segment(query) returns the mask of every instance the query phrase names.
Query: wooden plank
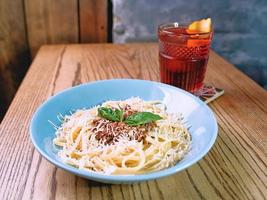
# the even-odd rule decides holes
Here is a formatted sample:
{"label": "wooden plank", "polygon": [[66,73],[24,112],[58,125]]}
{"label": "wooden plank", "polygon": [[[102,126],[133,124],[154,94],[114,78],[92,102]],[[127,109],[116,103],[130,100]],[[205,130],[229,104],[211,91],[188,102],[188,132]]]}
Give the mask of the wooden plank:
{"label": "wooden plank", "polygon": [[12,99],[20,82],[24,75],[30,62],[29,58],[29,54],[25,29],[23,1],[19,0],[12,1],[0,1],[0,95],[0,120],[1,122],[1,117],[4,112]]}
{"label": "wooden plank", "polygon": [[[61,60],[64,53],[64,47],[57,46],[56,48],[47,48],[48,52],[46,54],[47,58],[45,62],[37,58],[33,63],[32,66],[21,85],[20,89],[17,93],[11,105],[20,106],[15,110],[7,113],[1,124],[4,126],[0,131],[1,135],[5,141],[0,143],[1,155],[7,157],[3,159],[1,156],[1,164],[6,165],[6,163],[9,167],[0,166],[0,178],[1,186],[0,193],[1,199],[22,199],[23,196],[28,196],[24,199],[30,199],[36,196],[30,193],[24,195],[24,190],[31,186],[32,187],[38,187],[41,182],[35,182],[35,179],[42,175],[44,181],[42,186],[36,191],[43,194],[42,199],[44,199],[45,195],[50,196],[50,191],[48,194],[42,193],[42,188],[45,188],[50,185],[49,181],[51,178],[51,174],[49,170],[52,166],[42,159],[38,153],[34,151],[33,147],[30,143],[29,138],[28,124],[33,112],[29,112],[34,105],[34,107],[44,101],[47,97],[47,95],[51,95],[50,86],[48,83],[51,83],[56,76],[56,70],[61,64]],[[42,173],[36,174],[34,171],[43,163],[47,165],[47,168],[41,168]],[[9,126],[10,127],[4,125],[7,118],[13,123],[18,120],[20,123]],[[17,133],[13,135],[4,135],[1,133],[11,133],[13,129]],[[46,73],[43,74],[42,79],[38,74],[45,68]],[[28,99],[32,99],[31,103],[26,103]],[[8,190],[8,188],[12,188],[13,192]],[[21,90],[25,95],[20,94]],[[12,141],[15,142],[11,145]]]}
{"label": "wooden plank", "polygon": [[79,5],[80,27],[80,40],[82,43],[95,42],[107,42],[108,34],[108,0],[79,0]]}
{"label": "wooden plank", "polygon": [[78,12],[78,5],[77,0],[29,0],[25,0],[25,8],[27,24],[28,35],[28,39],[31,50],[32,57],[34,57],[40,46],[44,44],[76,43],[79,41],[79,35]]}
{"label": "wooden plank", "polygon": [[157,44],[134,44],[122,45],[102,44],[100,45],[86,45],[46,46],[41,49],[30,69],[0,127],[1,141],[6,141],[0,144],[0,193],[3,199],[117,199],[264,199],[267,192],[267,162],[265,148],[260,144],[267,140],[266,132],[267,128],[267,93],[254,82],[217,55],[212,52],[208,68],[207,81],[225,89],[225,95],[210,104],[217,117],[219,125],[219,136],[212,150],[198,163],[186,170],[171,176],[158,180],[128,185],[110,185],[93,182],[77,177],[50,164],[37,153],[30,141],[27,125],[38,105],[50,96],[68,87],[89,81],[112,78],[137,78],[159,81],[158,56],[158,49]]}

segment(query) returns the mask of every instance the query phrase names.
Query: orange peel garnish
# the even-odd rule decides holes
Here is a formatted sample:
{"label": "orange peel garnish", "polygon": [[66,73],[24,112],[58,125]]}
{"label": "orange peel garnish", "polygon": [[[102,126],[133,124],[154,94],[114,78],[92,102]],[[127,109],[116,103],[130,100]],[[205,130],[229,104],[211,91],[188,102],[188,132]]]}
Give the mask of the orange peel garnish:
{"label": "orange peel garnish", "polygon": [[201,33],[207,33],[211,32],[211,18],[206,18],[208,19],[204,19],[197,21],[192,22],[189,26],[186,31],[188,31],[186,32],[190,34]]}

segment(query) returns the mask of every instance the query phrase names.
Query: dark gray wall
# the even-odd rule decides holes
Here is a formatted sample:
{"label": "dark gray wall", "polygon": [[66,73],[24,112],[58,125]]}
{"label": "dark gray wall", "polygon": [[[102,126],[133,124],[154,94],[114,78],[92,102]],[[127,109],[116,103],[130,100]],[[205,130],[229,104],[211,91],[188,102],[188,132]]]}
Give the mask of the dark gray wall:
{"label": "dark gray wall", "polygon": [[267,89],[267,0],[190,0],[113,0],[114,15],[113,24],[113,41],[119,43],[141,41],[157,41],[156,32],[158,24],[173,21],[191,21],[207,17],[211,17],[213,21],[215,32],[212,46],[215,51],[227,59],[252,78]]}

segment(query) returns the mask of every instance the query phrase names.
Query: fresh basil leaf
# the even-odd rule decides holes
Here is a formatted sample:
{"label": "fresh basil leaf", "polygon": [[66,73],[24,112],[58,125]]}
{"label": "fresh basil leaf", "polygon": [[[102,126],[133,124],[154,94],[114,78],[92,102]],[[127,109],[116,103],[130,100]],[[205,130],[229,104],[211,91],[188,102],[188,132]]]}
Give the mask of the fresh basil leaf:
{"label": "fresh basil leaf", "polygon": [[133,114],[128,117],[124,122],[129,125],[132,126],[136,126],[141,125],[155,121],[162,119],[163,118],[158,115],[154,114],[150,112],[140,112]]}
{"label": "fresh basil leaf", "polygon": [[110,108],[105,107],[101,107],[99,108],[98,109],[98,114],[99,116],[109,120],[112,121],[122,121],[123,119],[123,110],[116,109],[114,110]]}
{"label": "fresh basil leaf", "polygon": [[124,118],[124,115],[123,110],[119,109],[121,110],[117,109],[116,108],[115,113],[116,117],[118,117],[119,121],[122,122]]}

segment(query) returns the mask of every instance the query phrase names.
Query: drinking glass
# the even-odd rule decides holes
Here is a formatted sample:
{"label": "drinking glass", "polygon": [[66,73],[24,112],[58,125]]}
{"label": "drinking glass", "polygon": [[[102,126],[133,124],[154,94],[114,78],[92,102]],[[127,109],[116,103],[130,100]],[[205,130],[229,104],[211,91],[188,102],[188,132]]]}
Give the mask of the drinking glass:
{"label": "drinking glass", "polygon": [[159,48],[159,52],[160,72],[161,82],[175,86],[181,88],[190,92],[196,94],[202,89],[209,56],[209,51],[212,39],[213,31],[202,33],[192,32],[187,29],[190,24],[181,24],[177,22],[171,23],[163,24],[158,27]]}

